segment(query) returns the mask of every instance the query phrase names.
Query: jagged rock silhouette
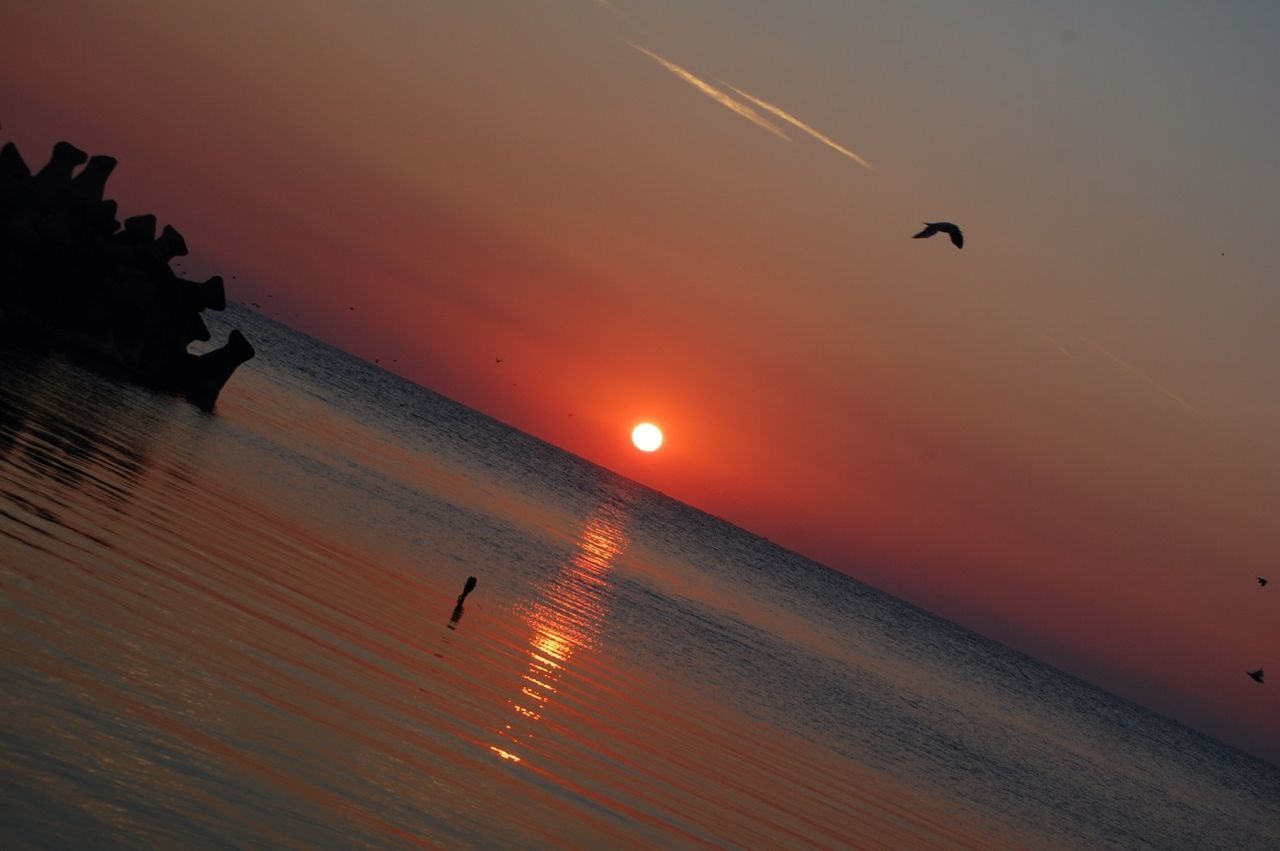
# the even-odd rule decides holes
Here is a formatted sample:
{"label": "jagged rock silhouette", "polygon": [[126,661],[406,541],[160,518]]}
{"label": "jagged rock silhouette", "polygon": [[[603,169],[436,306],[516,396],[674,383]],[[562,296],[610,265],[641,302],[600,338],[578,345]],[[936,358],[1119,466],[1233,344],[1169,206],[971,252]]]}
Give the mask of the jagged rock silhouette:
{"label": "jagged rock silhouette", "polygon": [[183,235],[167,224],[156,236],[157,221],[154,215],[139,215],[117,222],[117,202],[104,199],[106,181],[117,164],[112,156],[90,156],[64,140],[55,145],[48,163],[33,174],[12,141],[0,148],[0,342],[18,338],[59,347],[157,389],[181,394],[208,411],[236,368],[256,353],[244,335],[233,329],[223,347],[198,356],[187,351],[190,342],[211,340],[210,332],[200,315],[204,309],[223,310],[226,304],[224,285],[219,275],[202,282],[181,279],[170,269],[169,262],[188,253]]}

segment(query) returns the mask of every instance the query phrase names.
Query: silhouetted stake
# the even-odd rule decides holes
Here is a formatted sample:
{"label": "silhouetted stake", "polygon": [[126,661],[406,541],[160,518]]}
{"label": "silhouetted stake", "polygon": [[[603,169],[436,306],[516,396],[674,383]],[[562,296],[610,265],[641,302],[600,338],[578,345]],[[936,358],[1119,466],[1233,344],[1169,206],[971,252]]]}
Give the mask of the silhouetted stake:
{"label": "silhouetted stake", "polygon": [[464,611],[463,605],[466,597],[475,589],[477,582],[475,576],[470,576],[466,581],[462,592],[457,599],[455,608],[452,614],[450,628],[459,621]]}

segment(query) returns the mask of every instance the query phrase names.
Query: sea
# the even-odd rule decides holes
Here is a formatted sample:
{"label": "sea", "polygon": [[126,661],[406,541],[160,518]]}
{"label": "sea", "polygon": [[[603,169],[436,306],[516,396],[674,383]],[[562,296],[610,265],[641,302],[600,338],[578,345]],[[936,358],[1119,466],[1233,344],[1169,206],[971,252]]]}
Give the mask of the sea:
{"label": "sea", "polygon": [[[1070,848],[1280,849],[1280,769],[1183,726],[234,304],[213,329],[242,328],[260,353],[233,376],[212,414],[48,355],[0,349],[0,845],[7,849],[212,848]],[[459,606],[468,576],[477,586]]]}

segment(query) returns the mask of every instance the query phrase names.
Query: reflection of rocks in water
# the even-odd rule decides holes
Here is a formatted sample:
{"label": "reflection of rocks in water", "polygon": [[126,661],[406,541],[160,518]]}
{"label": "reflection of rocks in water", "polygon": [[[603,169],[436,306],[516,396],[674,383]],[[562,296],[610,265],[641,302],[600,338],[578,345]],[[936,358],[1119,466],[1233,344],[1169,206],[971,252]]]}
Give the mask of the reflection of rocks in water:
{"label": "reflection of rocks in water", "polygon": [[596,509],[588,519],[579,537],[575,554],[542,589],[525,614],[525,618],[532,630],[528,651],[530,657],[519,695],[508,703],[516,717],[498,732],[506,741],[489,749],[505,760],[519,762],[523,758],[509,747],[525,744],[533,735],[532,723],[540,722],[554,695],[575,651],[593,647],[610,606],[609,574],[613,560],[626,549],[628,542],[624,529],[625,511],[617,501],[608,500]]}
{"label": "reflection of rocks in water", "polygon": [[225,309],[225,293],[221,276],[198,282],[181,279],[168,267],[171,260],[188,254],[185,239],[168,224],[157,237],[155,215],[141,215],[117,222],[117,203],[103,198],[106,181],[117,163],[112,157],[87,155],[66,142],[58,142],[47,165],[33,174],[11,142],[0,148],[0,340],[17,337],[70,352],[97,367],[116,371],[133,381],[183,395],[202,408],[211,409],[224,384],[239,365],[254,356],[253,348],[239,331],[232,331],[225,346],[197,357],[186,350],[190,343],[211,339],[200,311]]}
{"label": "reflection of rocks in water", "polygon": [[25,405],[16,403],[16,397],[21,396],[32,379],[32,374],[43,362],[42,358],[21,348],[0,348],[0,460],[9,455],[28,418],[28,412]]}
{"label": "reflection of rocks in water", "polygon": [[[15,349],[0,350],[0,484],[4,499],[49,522],[57,522],[59,511],[66,509],[69,492],[80,493],[116,511],[124,511],[150,469],[154,467],[153,447],[159,435],[176,424],[164,408],[173,404],[162,397],[139,396],[146,391],[105,382],[66,362]],[[193,480],[180,461],[166,465],[165,487],[188,488]],[[28,481],[25,489],[19,479],[39,479],[44,485]],[[190,439],[198,439],[199,421]],[[206,418],[192,410],[191,416]],[[26,498],[14,491],[25,490]],[[39,505],[32,503],[38,493]]]}

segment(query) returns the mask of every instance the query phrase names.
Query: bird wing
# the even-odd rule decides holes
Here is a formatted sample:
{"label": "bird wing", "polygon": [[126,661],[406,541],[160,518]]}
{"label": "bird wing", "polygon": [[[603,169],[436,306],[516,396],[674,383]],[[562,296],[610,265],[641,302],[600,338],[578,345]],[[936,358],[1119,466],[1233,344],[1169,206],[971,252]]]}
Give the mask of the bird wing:
{"label": "bird wing", "polygon": [[963,247],[963,236],[958,226],[950,222],[938,222],[931,223],[934,228],[947,234],[950,238],[953,244],[958,248]]}
{"label": "bird wing", "polygon": [[936,225],[926,223],[926,227],[912,237],[915,238],[925,238],[930,237],[937,233],[939,229]]}

